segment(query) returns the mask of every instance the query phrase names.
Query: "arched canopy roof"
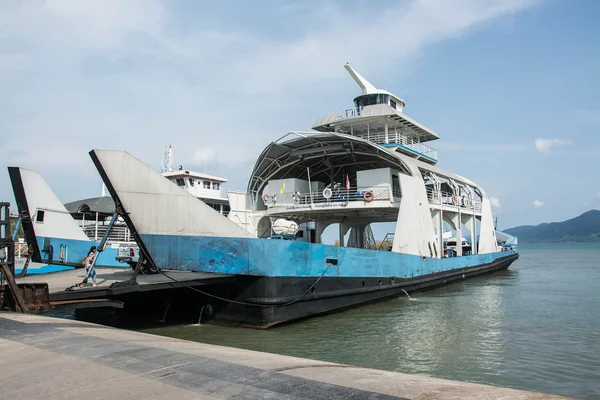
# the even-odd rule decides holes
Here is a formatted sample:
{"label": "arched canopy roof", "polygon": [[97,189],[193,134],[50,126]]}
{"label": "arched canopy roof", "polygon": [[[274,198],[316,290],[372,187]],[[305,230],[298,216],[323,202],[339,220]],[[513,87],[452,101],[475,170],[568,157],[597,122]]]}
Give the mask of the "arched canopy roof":
{"label": "arched canopy roof", "polygon": [[310,181],[319,181],[329,183],[333,177],[340,173],[347,174],[354,174],[359,170],[389,167],[410,175],[409,170],[393,151],[363,139],[345,134],[335,133],[307,132],[291,132],[267,146],[257,160],[249,181],[248,192],[256,199],[265,187],[269,180],[290,178],[307,179],[310,170]]}
{"label": "arched canopy roof", "polygon": [[115,204],[112,197],[98,197],[94,198],[91,198],[79,200],[65,204],[65,207],[70,214],[77,219],[82,219],[84,214],[93,214],[98,213],[100,217],[111,215],[115,212]]}

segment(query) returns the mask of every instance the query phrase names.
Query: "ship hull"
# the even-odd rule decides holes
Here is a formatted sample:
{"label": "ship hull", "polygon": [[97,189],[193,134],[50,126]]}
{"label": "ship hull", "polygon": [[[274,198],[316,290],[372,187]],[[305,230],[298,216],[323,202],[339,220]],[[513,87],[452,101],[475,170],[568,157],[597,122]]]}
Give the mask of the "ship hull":
{"label": "ship hull", "polygon": [[382,251],[276,240],[237,238],[192,237],[159,235],[142,235],[143,242],[156,263],[161,268],[236,275],[235,281],[224,286],[203,289],[208,295],[202,297],[203,319],[218,324],[264,328],[317,315],[336,312],[373,302],[400,296],[415,291],[429,289],[508,268],[519,257],[515,251],[509,251],[444,259],[432,258]]}
{"label": "ship hull", "polygon": [[[40,259],[35,261],[50,265],[61,266],[69,266],[77,268],[83,268],[82,260],[88,256],[92,246],[99,246],[100,242],[96,241],[88,241],[50,237],[46,237],[36,236],[36,242],[40,252]],[[118,249],[113,247],[106,247],[103,251],[98,254],[95,266],[101,268],[130,268],[127,264],[122,263],[117,260],[118,253]]]}

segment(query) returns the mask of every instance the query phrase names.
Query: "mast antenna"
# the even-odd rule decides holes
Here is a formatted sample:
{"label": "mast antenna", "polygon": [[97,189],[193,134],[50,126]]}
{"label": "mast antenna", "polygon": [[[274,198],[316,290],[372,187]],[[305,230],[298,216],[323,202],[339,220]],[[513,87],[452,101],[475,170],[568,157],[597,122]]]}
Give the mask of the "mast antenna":
{"label": "mast antenna", "polygon": [[161,161],[162,172],[172,172],[173,170],[172,166],[173,160],[173,144],[171,143],[166,148],[166,150]]}

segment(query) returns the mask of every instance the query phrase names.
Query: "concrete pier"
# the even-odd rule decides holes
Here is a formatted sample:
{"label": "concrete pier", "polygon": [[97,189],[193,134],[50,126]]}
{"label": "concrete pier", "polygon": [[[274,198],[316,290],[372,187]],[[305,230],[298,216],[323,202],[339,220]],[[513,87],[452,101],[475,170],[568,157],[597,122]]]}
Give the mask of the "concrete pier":
{"label": "concrete pier", "polygon": [[362,399],[559,399],[560,397],[511,389],[390,372],[186,341],[136,332],[116,329],[77,321],[14,313],[0,313],[0,352],[2,371],[0,375],[0,399],[20,400],[83,399],[89,400],[127,399]]}

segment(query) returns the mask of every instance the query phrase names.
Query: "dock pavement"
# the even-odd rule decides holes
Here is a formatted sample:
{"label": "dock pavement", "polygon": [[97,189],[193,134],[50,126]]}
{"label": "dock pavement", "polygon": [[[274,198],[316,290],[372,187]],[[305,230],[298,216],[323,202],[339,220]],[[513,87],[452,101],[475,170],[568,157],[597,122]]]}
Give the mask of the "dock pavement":
{"label": "dock pavement", "polygon": [[130,399],[337,399],[414,399],[425,400],[448,399],[514,399],[518,400],[557,399],[561,397],[506,388],[440,379],[365,368],[187,341],[137,332],[123,330],[77,321],[36,315],[12,313],[0,313],[0,351],[1,357],[0,398],[15,400],[83,399],[87,400]]}

